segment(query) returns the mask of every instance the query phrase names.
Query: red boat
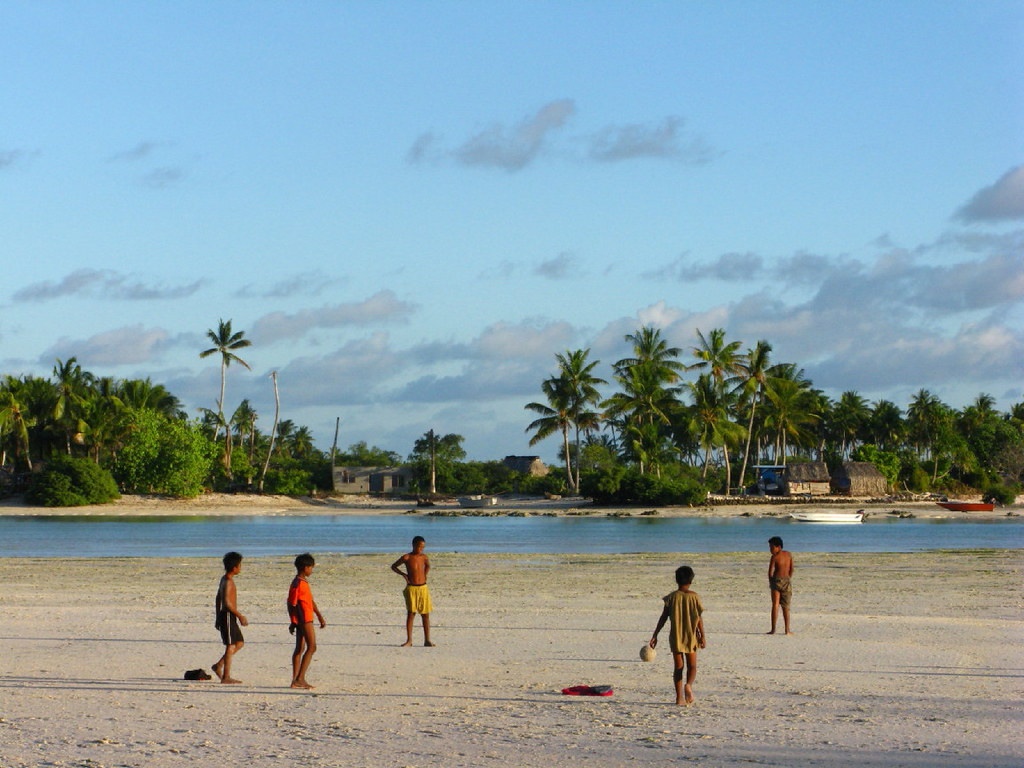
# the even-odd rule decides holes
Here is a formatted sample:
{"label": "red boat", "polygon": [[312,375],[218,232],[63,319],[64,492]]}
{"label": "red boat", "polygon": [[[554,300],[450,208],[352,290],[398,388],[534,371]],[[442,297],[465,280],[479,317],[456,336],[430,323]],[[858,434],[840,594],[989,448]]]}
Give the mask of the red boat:
{"label": "red boat", "polygon": [[989,512],[994,510],[994,504],[990,502],[947,501],[935,502],[940,506],[950,511],[971,512]]}

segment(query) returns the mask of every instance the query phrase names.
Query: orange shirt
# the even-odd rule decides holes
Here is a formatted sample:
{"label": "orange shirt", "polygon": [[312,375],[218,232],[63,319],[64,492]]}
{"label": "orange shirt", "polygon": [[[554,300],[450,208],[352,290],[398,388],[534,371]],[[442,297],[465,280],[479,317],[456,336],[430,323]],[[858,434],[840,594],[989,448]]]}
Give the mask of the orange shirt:
{"label": "orange shirt", "polygon": [[304,623],[312,622],[315,614],[311,589],[308,581],[298,576],[293,580],[288,593],[288,604],[291,624],[298,624],[300,613]]}

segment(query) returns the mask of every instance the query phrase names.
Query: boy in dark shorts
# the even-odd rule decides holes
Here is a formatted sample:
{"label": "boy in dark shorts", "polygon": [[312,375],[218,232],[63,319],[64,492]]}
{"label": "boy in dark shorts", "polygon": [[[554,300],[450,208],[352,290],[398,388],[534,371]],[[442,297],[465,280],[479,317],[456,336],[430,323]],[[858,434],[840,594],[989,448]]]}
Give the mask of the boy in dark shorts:
{"label": "boy in dark shorts", "polygon": [[783,541],[781,537],[776,536],[769,539],[769,547],[771,554],[768,571],[768,576],[772,602],[771,613],[771,630],[766,634],[775,634],[779,609],[781,608],[784,622],[785,634],[791,636],[790,621],[791,579],[795,566],[791,553],[783,549]]}
{"label": "boy in dark shorts", "polygon": [[223,558],[225,573],[220,581],[215,601],[216,620],[215,627],[220,631],[225,650],[223,655],[211,668],[223,684],[237,684],[242,682],[231,677],[231,666],[234,654],[241,650],[244,644],[244,639],[239,626],[248,626],[247,618],[237,609],[237,595],[234,577],[240,573],[243,556],[236,552],[228,552]]}

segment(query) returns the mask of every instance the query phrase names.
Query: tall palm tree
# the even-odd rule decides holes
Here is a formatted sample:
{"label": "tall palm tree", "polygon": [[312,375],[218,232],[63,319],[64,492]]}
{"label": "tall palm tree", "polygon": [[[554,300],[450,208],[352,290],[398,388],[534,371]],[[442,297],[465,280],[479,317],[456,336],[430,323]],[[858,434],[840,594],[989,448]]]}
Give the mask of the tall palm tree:
{"label": "tall palm tree", "polygon": [[737,360],[736,366],[738,373],[741,396],[749,409],[749,417],[741,471],[739,477],[740,486],[745,488],[745,475],[754,431],[755,417],[758,406],[763,398],[770,379],[770,355],[773,347],[765,340],[759,340],[753,349],[749,350]]}
{"label": "tall palm tree", "polygon": [[570,457],[569,430],[572,424],[572,397],[563,378],[555,376],[544,380],[540,386],[547,402],[530,402],[524,408],[540,415],[526,427],[526,432],[535,431],[528,444],[532,446],[557,433],[561,433],[566,467],[568,488],[575,487]]}
{"label": "tall palm tree", "polygon": [[63,362],[59,359],[53,370],[57,395],[53,410],[54,421],[63,430],[66,452],[71,456],[73,442],[76,436],[82,432],[83,426],[80,416],[93,380],[93,375],[83,370],[74,356]]}
{"label": "tall palm tree", "polygon": [[600,394],[597,387],[608,382],[592,374],[599,361],[588,362],[589,350],[578,349],[561,354],[556,354],[561,382],[560,388],[564,390],[569,399],[569,414],[574,431],[575,455],[575,470],[574,477],[570,485],[575,492],[579,492],[580,478],[580,462],[581,434],[588,434],[599,427],[602,413],[593,409],[600,403]]}
{"label": "tall palm tree", "polygon": [[840,457],[846,458],[855,446],[859,436],[863,434],[871,414],[870,407],[867,400],[855,391],[845,391],[840,397],[833,410],[832,421],[841,439]]}
{"label": "tall palm tree", "polygon": [[[227,369],[232,362],[236,362],[251,371],[249,364],[236,354],[237,351],[251,345],[251,341],[244,338],[244,331],[233,332],[231,320],[225,321],[220,318],[217,330],[208,329],[207,337],[214,346],[201,352],[199,358],[204,358],[214,355],[220,355],[221,367],[221,373],[220,396],[217,404],[221,422],[224,422],[224,405]],[[218,438],[215,432],[214,439]]]}
{"label": "tall palm tree", "polygon": [[743,373],[740,352],[741,342],[735,341],[727,343],[725,339],[725,330],[721,328],[714,328],[706,338],[701,331],[697,328],[698,345],[692,348],[692,354],[699,361],[688,366],[690,370],[705,370],[709,373],[717,386],[722,387],[733,377]]}
{"label": "tall palm tree", "polygon": [[647,361],[628,366],[615,376],[621,389],[601,404],[611,421],[620,425],[620,432],[630,435],[627,446],[641,446],[643,451],[634,453],[639,461],[641,474],[651,467],[658,472],[659,465],[649,466],[651,461],[644,461],[640,454],[649,458],[661,456],[664,452],[661,445],[673,422],[673,416],[679,407],[679,387],[665,387],[665,369],[652,361]]}
{"label": "tall palm tree", "polygon": [[904,422],[901,409],[893,402],[884,399],[876,402],[873,407],[869,419],[869,427],[873,442],[882,450],[891,451],[899,448],[906,433],[906,426]]}
{"label": "tall palm tree", "polygon": [[[21,398],[23,382],[8,374],[0,388],[0,438],[9,436],[13,450],[16,466],[23,461],[30,473],[32,469],[29,430],[33,418]],[[6,441],[3,441],[4,449],[6,453]],[[0,464],[7,464],[3,460]]]}
{"label": "tall palm tree", "polygon": [[725,492],[727,496],[731,491],[731,467],[729,446],[740,442],[744,433],[743,427],[730,419],[731,406],[734,395],[716,384],[710,372],[699,375],[696,382],[689,385],[694,402],[695,417],[692,423],[697,427],[700,444],[704,450],[704,462],[702,477],[706,477],[710,462],[712,451],[717,447],[721,447],[725,467],[726,479]]}
{"label": "tall palm tree", "polygon": [[813,425],[820,419],[820,414],[816,413],[816,398],[813,391],[805,382],[788,379],[778,379],[767,392],[768,399],[770,406],[766,415],[766,423],[775,433],[775,462],[785,465],[790,441],[798,446],[812,443],[814,439]]}
{"label": "tall palm tree", "polygon": [[676,359],[682,353],[679,347],[670,347],[661,334],[661,330],[650,326],[643,326],[633,333],[625,335],[624,339],[632,344],[634,356],[617,361],[613,367],[617,374],[623,373],[626,369],[642,364],[651,366],[662,377],[665,383],[675,383],[686,367]]}

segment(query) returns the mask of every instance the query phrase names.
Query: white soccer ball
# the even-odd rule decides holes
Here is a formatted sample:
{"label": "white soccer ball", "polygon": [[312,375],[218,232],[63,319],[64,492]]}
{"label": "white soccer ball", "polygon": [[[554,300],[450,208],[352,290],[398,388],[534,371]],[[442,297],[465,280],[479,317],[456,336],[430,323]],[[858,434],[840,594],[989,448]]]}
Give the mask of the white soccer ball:
{"label": "white soccer ball", "polygon": [[656,657],[656,650],[648,644],[644,644],[640,650],[640,659],[645,662],[653,661]]}

